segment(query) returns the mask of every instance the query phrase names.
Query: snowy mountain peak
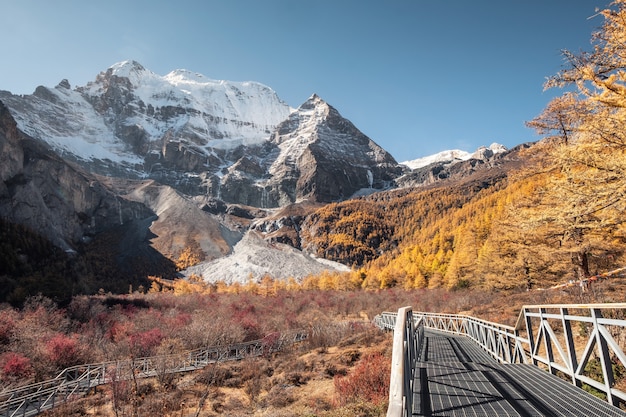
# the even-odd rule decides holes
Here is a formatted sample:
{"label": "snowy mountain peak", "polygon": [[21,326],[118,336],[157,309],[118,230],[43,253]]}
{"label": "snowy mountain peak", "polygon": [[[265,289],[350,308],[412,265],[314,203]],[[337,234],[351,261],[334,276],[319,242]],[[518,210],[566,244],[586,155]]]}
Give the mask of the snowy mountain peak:
{"label": "snowy mountain peak", "polygon": [[401,162],[401,164],[406,166],[413,170],[435,163],[453,163],[473,159],[481,159],[488,158],[498,153],[507,152],[507,147],[497,143],[493,143],[488,147],[482,146],[472,153],[461,150],[447,150],[428,156],[409,161]]}
{"label": "snowy mountain peak", "polygon": [[326,102],[320,97],[320,96],[315,93],[313,93],[305,102],[303,105],[306,105],[307,103],[318,104],[322,104]]}
{"label": "snowy mountain peak", "polygon": [[202,74],[184,69],[177,69],[167,74],[164,78],[169,81],[173,84],[177,84],[179,82],[188,82],[205,83],[210,80]]}
{"label": "snowy mountain peak", "polygon": [[323,99],[316,94],[311,95],[305,102],[301,104],[298,108],[299,111],[303,111],[312,110],[316,108],[326,109],[330,106]]}
{"label": "snowy mountain peak", "polygon": [[[493,142],[490,146],[485,148],[491,151],[495,154],[505,152],[508,150],[504,145],[497,143]],[[478,149],[481,150],[479,149],[484,148],[482,147]]]}
{"label": "snowy mountain peak", "polygon": [[275,207],[306,198],[333,202],[349,197],[361,189],[373,190],[387,187],[402,171],[395,160],[315,93],[296,110],[282,101],[272,89],[260,83],[213,80],[198,73],[183,69],[176,69],[163,76],[152,72],[136,61],[118,62],[98,74],[93,82],[72,89],[69,82],[62,82],[55,88],[39,87],[32,96],[19,96],[0,91],[0,98],[10,109],[22,131],[45,142],[58,152],[100,174],[150,178],[175,187],[188,194],[208,195],[229,202],[261,207]]}
{"label": "snowy mountain peak", "polygon": [[508,149],[503,145],[494,142],[488,147],[482,146],[477,149],[474,153],[472,153],[468,159],[483,159],[490,158],[494,155],[500,153],[506,152]]}
{"label": "snowy mountain peak", "polygon": [[128,78],[130,79],[135,78],[140,78],[146,74],[144,73],[151,73],[144,68],[141,64],[133,60],[128,61],[123,61],[115,64],[110,67],[107,72],[114,76]]}
{"label": "snowy mountain peak", "polygon": [[342,117],[338,111],[323,100],[315,93],[275,129],[270,142],[277,146],[280,151],[267,171],[274,177],[291,180],[296,177],[301,191],[296,200],[307,198],[312,195],[319,201],[335,201],[347,198],[364,189],[372,190],[385,188],[392,178],[400,174],[401,170],[392,156],[361,132],[348,120]]}

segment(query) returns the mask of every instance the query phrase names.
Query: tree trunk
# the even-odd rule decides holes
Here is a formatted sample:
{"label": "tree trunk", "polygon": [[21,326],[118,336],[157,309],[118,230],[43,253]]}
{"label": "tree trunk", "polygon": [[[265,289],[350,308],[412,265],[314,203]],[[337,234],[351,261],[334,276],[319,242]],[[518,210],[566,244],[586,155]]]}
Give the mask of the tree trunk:
{"label": "tree trunk", "polygon": [[575,265],[575,269],[578,281],[581,281],[590,277],[588,257],[587,250],[581,249],[574,254],[573,261]]}

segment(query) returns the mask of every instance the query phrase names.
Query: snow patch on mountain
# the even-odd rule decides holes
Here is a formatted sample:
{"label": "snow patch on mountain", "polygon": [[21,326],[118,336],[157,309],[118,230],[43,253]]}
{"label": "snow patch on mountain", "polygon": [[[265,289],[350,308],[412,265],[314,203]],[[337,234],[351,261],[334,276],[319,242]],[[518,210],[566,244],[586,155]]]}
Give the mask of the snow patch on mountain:
{"label": "snow patch on mountain", "polygon": [[486,152],[494,154],[506,152],[507,148],[500,144],[496,143],[492,143],[489,147],[481,147],[472,153],[460,150],[448,150],[437,153],[436,154],[404,162],[399,163],[406,166],[413,170],[435,163],[451,163],[463,161],[471,159],[483,159]]}
{"label": "snow patch on mountain", "polygon": [[[140,137],[155,148],[166,137],[195,144],[196,148],[208,156],[213,154],[213,148],[230,150],[242,145],[256,145],[265,142],[278,124],[287,118],[294,109],[282,101],[272,89],[258,82],[235,82],[210,79],[200,74],[185,70],[175,70],[164,76],[157,75],[134,61],[124,61],[113,65],[86,85],[72,89],[66,79],[54,88],[39,86],[32,95],[21,96],[5,91],[0,92],[0,98],[9,108],[20,129],[31,136],[44,141],[61,153],[71,153],[74,157],[87,161],[97,159],[128,165],[144,162],[140,142],[132,143]],[[148,154],[155,149],[147,149]]]}
{"label": "snow patch on mountain", "polygon": [[[134,164],[141,163],[143,159],[128,150],[128,146],[113,134],[102,118],[84,98],[80,93],[70,89],[66,82],[62,82],[54,88],[38,87],[29,100],[22,100],[17,106],[12,106],[11,111],[20,129],[32,137],[43,139],[51,146],[62,154],[68,153],[85,160],[101,159],[124,164]],[[13,104],[14,100],[3,98],[9,104]],[[52,117],[37,117],[37,115],[52,115]]]}
{"label": "snow patch on mountain", "polygon": [[207,139],[206,146],[228,149],[241,145],[257,144],[266,140],[274,126],[284,120],[294,109],[282,101],[272,89],[258,82],[238,82],[210,79],[201,74],[182,69],[175,70],[164,76],[160,76],[146,69],[135,61],[125,61],[114,65],[98,76],[95,82],[89,83],[82,91],[89,96],[103,95],[108,84],[107,80],[114,76],[126,78],[130,81],[134,102],[138,105],[156,110],[175,105],[190,110],[182,113],[175,119],[162,120],[157,117],[146,117],[143,112],[125,122],[127,125],[138,124],[148,131],[150,140],[159,140],[168,129],[176,131],[185,128]]}

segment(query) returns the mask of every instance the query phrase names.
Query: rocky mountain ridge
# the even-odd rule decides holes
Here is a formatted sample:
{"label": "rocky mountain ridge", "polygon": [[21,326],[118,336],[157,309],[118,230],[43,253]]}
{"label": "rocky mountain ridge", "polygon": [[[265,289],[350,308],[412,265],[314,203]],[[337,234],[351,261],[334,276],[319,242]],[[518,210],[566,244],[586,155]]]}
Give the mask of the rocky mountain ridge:
{"label": "rocky mountain ridge", "polygon": [[447,181],[447,182],[461,180],[482,171],[497,170],[512,163],[519,158],[518,150],[530,146],[529,144],[522,144],[510,150],[499,144],[495,143],[488,147],[482,147],[472,153],[461,151],[446,151],[427,157],[404,163],[415,168],[396,179],[395,183],[401,188],[406,188],[432,186]]}
{"label": "rocky mountain ridge", "polygon": [[497,164],[509,153],[493,147],[481,149],[479,156],[450,161],[438,159],[413,171],[399,163],[315,93],[296,110],[283,103],[270,88],[257,83],[238,83],[211,80],[189,71],[176,70],[162,78],[133,61],[113,65],[85,86],[73,88],[64,80],[54,88],[38,87],[32,95],[18,96],[2,90],[0,96],[0,138],[0,217],[40,231],[58,246],[70,252],[110,230],[119,230],[113,243],[116,262],[123,263],[134,257],[159,256],[176,263],[183,255],[195,259],[196,267],[180,271],[181,275],[200,274],[207,280],[246,280],[263,272],[276,277],[302,278],[308,274],[346,268],[305,254],[301,229],[308,215],[323,205],[389,189],[430,185],[442,180],[458,178]]}
{"label": "rocky mountain ridge", "polygon": [[305,198],[328,202],[347,198],[362,188],[383,189],[404,170],[389,154],[363,134],[315,94],[297,109],[293,109],[279,99],[274,91],[259,83],[218,81],[184,70],[177,70],[160,77],[132,60],[113,65],[85,86],[73,88],[65,79],[54,88],[38,87],[33,95],[17,96],[5,91],[0,92],[0,98],[11,111],[20,129],[29,135],[46,143],[62,155],[91,171],[102,175],[154,179],[189,195],[208,195],[228,202],[263,207],[278,207]]}
{"label": "rocky mountain ridge", "polygon": [[69,164],[40,142],[22,133],[18,128],[8,109],[0,101],[0,149],[2,157],[0,172],[0,216],[11,222],[26,225],[42,234],[62,249],[73,250],[76,243],[86,240],[102,231],[152,217],[155,214],[143,205],[131,202],[122,198],[100,182],[97,177]]}
{"label": "rocky mountain ridge", "polygon": [[496,154],[506,152],[508,149],[502,145],[497,143],[493,143],[488,147],[482,146],[472,153],[456,149],[443,151],[435,154],[409,161],[401,162],[402,165],[406,166],[412,170],[415,170],[433,164],[441,163],[444,164],[453,164],[457,162],[466,161],[472,159],[488,160]]}

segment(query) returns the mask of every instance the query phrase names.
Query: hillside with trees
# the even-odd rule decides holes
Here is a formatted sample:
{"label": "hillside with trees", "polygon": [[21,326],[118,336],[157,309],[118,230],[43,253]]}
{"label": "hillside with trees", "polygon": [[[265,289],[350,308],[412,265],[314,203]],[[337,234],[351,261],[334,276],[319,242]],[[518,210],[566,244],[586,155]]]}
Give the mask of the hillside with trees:
{"label": "hillside with trees", "polygon": [[[626,202],[626,50],[623,41],[626,35],[626,2],[620,0],[613,3],[614,8],[601,11],[605,24],[592,36],[593,51],[576,54],[565,50],[566,68],[546,81],[546,88],[567,88],[564,93],[550,102],[541,114],[526,124],[546,137],[534,146],[519,150],[519,158],[524,162],[501,176],[495,175],[486,183],[483,178],[469,178],[460,183],[442,183],[436,188],[405,193],[393,192],[378,194],[369,198],[370,209],[361,201],[343,202],[343,211],[366,210],[365,217],[384,212],[384,222],[393,225],[392,247],[373,258],[366,255],[376,248],[371,246],[358,258],[366,289],[399,286],[406,288],[454,288],[477,287],[488,289],[528,289],[549,286],[569,280],[585,280],[593,275],[624,266],[626,243],[624,211]],[[335,257],[349,263],[355,260],[354,251],[345,250]],[[316,243],[318,247],[333,246],[330,240],[325,244]],[[358,236],[355,229],[347,235]]]}

